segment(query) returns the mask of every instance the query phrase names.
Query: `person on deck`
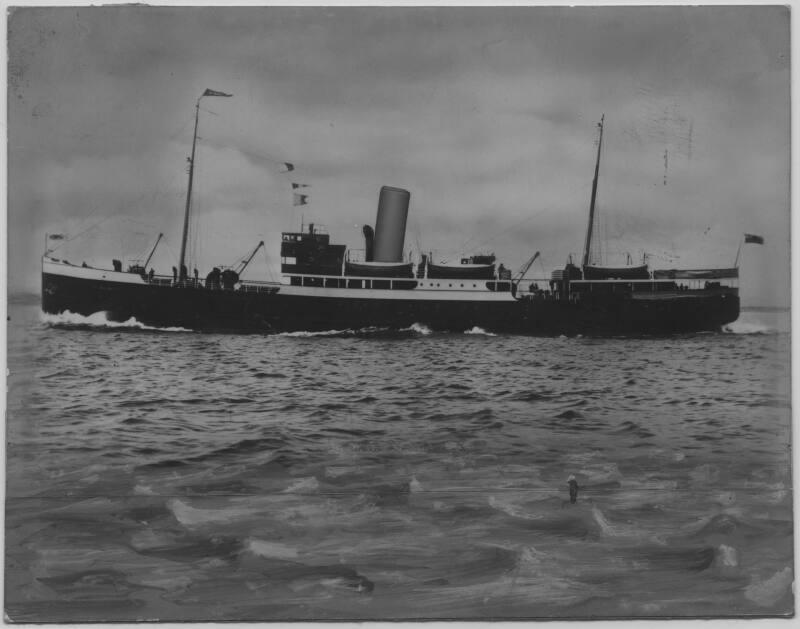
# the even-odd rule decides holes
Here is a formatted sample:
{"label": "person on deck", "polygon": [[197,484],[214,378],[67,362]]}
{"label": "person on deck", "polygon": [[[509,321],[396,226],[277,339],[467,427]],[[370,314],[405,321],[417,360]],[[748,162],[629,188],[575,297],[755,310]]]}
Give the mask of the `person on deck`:
{"label": "person on deck", "polygon": [[218,267],[214,267],[211,272],[207,275],[206,280],[206,288],[211,289],[220,289],[221,272]]}

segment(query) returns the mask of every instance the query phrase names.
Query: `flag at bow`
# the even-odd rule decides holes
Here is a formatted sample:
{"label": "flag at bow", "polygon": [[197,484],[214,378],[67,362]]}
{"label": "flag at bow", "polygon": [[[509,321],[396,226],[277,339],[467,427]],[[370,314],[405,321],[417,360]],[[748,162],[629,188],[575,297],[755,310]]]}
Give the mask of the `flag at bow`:
{"label": "flag at bow", "polygon": [[744,243],[752,243],[762,245],[764,244],[764,239],[762,236],[751,234],[746,233],[744,236]]}
{"label": "flag at bow", "polygon": [[232,97],[233,95],[232,94],[228,94],[223,92],[210,89],[207,88],[202,95],[202,97],[209,96],[228,97]]}
{"label": "flag at bow", "polygon": [[308,195],[293,193],[293,205],[298,206],[307,205],[308,201]]}

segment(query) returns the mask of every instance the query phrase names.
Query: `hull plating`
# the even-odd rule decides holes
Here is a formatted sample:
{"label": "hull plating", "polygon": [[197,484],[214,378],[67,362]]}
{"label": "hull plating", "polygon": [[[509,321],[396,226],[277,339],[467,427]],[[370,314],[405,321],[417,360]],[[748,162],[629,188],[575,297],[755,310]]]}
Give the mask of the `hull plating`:
{"label": "hull plating", "polygon": [[599,336],[661,334],[716,330],[739,317],[739,297],[734,293],[722,291],[658,299],[636,299],[612,296],[584,299],[576,302],[548,299],[526,299],[515,301],[393,299],[320,297],[316,296],[181,288],[143,284],[126,284],[43,273],[42,279],[42,308],[46,313],[56,314],[68,311],[86,316],[103,310],[112,321],[125,321],[134,317],[143,324],[161,327],[178,326],[200,331],[252,332],[313,331],[375,327],[404,328],[418,322],[434,330],[465,331],[477,326],[488,331],[547,336],[583,334]]}

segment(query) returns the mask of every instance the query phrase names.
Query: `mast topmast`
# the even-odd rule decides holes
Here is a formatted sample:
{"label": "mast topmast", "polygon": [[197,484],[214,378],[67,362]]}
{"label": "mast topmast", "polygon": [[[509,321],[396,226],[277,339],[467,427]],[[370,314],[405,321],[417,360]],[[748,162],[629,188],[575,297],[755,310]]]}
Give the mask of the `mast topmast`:
{"label": "mast topmast", "polygon": [[196,112],[192,145],[191,157],[188,158],[189,164],[187,195],[185,209],[179,263],[178,267],[181,280],[186,278],[187,272],[185,264],[185,257],[188,232],[190,210],[196,149],[197,135],[199,119],[199,108],[200,102],[203,97],[210,96],[231,97],[233,95],[210,89],[206,89],[196,102]]}
{"label": "mast topmast", "polygon": [[604,118],[604,113],[598,125],[599,129],[599,136],[596,163],[594,173],[591,196],[589,216],[583,257],[582,262],[582,267],[588,266],[593,229],[597,189],[603,132]]}

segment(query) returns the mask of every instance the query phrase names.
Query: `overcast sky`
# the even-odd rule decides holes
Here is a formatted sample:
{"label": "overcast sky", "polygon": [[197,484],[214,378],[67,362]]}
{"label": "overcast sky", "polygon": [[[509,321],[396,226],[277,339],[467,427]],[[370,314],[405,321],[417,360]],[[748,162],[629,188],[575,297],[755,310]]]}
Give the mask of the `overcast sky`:
{"label": "overcast sky", "polygon": [[[731,266],[743,232],[764,235],[767,244],[744,247],[741,262],[743,304],[789,305],[790,58],[788,7],[720,7],[220,8],[87,7],[15,9],[9,16],[9,290],[37,290],[45,232],[70,235],[55,255],[108,267],[112,257],[136,258],[164,231],[166,242],[154,258],[157,272],[170,273],[178,253],[195,102],[206,87],[235,95],[202,100],[191,251],[202,276],[215,264],[231,264],[264,238],[268,256],[258,255],[246,277],[267,280],[278,264],[280,231],[298,228],[302,217],[327,225],[333,241],[362,249],[360,225],[373,224],[381,185],[401,186],[412,192],[406,246],[451,259],[463,253],[491,251],[513,269],[539,249],[536,275],[561,266],[583,247],[600,115],[606,120],[598,199],[601,244],[609,265],[649,252],[652,267]],[[291,182],[308,184],[309,205],[293,208]],[[284,160],[296,164],[295,172],[281,173]]]}

